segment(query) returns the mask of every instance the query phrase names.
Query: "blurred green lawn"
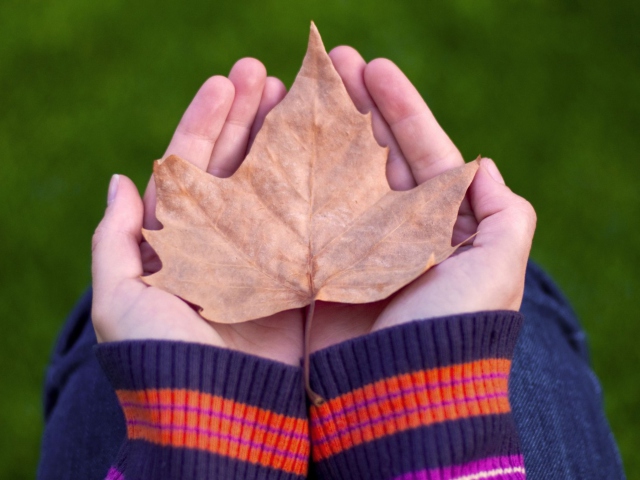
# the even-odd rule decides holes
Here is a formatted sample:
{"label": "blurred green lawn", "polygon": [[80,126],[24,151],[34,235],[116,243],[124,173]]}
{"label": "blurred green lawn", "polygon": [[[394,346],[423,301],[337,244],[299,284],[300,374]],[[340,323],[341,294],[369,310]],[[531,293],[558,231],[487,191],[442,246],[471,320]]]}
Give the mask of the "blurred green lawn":
{"label": "blurred green lawn", "polygon": [[172,1],[111,2],[3,0],[0,4],[0,303],[1,315],[0,478],[33,478],[37,462],[42,421],[40,396],[43,374],[53,339],[73,303],[90,282],[90,237],[102,214],[110,174],[125,173],[144,189],[154,159],[160,157],[182,112],[201,83],[211,74],[226,74],[238,57],[253,56],[262,59],[270,73],[290,84],[303,58],[310,19],[316,20],[328,48],[344,43],[356,47],[368,60],[382,55],[395,61],[416,84],[449,134],[469,160],[481,153],[496,159],[512,189],[531,200],[540,215],[533,256],[556,277],[576,308],[589,335],[594,367],[604,386],[606,409],[631,479],[640,468],[637,433],[640,422],[639,336],[638,309],[640,254],[640,163],[640,9],[637,1],[577,2],[566,0],[454,0],[435,2],[249,0],[241,2],[190,1],[181,6]]}

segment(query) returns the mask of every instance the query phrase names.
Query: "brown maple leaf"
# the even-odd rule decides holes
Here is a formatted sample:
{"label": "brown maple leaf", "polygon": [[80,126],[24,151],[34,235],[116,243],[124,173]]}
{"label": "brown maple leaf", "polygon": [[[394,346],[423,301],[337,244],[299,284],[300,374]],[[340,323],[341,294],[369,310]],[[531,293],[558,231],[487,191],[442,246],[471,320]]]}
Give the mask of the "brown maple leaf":
{"label": "brown maple leaf", "polygon": [[143,233],[162,261],[161,271],[143,278],[146,283],[164,289],[198,306],[203,317],[214,322],[236,323],[270,315],[283,310],[303,307],[317,300],[348,303],[364,303],[384,299],[450,255],[457,249],[451,246],[452,231],[462,199],[477,169],[477,161],[447,172],[409,191],[391,191],[385,176],[387,149],[378,145],[373,136],[370,115],[359,114],[325,50],[316,27],[312,24],[308,49],[301,70],[285,99],[269,113],[248,155],[235,174],[227,179],[214,177],[174,155],[155,163],[154,172],[158,195],[156,214],[164,229]]}

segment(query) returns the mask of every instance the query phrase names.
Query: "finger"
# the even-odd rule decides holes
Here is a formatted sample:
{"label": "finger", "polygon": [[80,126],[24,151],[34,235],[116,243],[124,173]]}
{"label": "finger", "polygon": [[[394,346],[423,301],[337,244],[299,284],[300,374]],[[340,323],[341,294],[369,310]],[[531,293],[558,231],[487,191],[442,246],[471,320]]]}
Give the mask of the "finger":
{"label": "finger", "polygon": [[267,77],[257,113],[251,129],[247,151],[250,149],[255,137],[262,126],[267,115],[285,96],[287,92],[285,86],[282,81],[275,77]]}
{"label": "finger", "polygon": [[108,297],[115,288],[124,281],[138,279],[142,273],[142,264],[140,255],[139,244],[141,240],[141,232],[143,212],[143,205],[134,183],[126,177],[121,175],[114,175],[111,181],[109,191],[109,203],[104,216],[94,234],[92,241],[92,272],[94,296],[98,301]]}
{"label": "finger", "polygon": [[260,61],[252,58],[245,58],[238,61],[231,70],[229,77],[235,88],[235,97],[219,138],[213,149],[207,170],[211,174],[220,177],[227,177],[233,174],[246,155],[251,129],[257,114],[266,79],[266,69]]}
{"label": "finger", "polygon": [[410,169],[392,132],[370,95],[365,84],[364,77],[366,62],[355,49],[347,46],[340,46],[333,49],[329,54],[332,61],[357,109],[362,113],[371,112],[374,137],[381,146],[387,146],[389,150],[387,166],[387,177],[392,190],[406,190],[415,186],[416,184]]}
{"label": "finger", "polygon": [[478,228],[478,222],[469,202],[468,193],[464,198],[458,212],[458,216],[454,225],[451,245],[455,246],[463,244],[468,245],[472,244],[476,233]]}
{"label": "finger", "polygon": [[366,62],[356,50],[348,46],[338,46],[331,50],[329,54],[334,67],[340,76],[344,84],[346,89],[357,109],[362,113],[366,113],[377,109],[366,88],[363,77]]}
{"label": "finger", "polygon": [[[172,155],[180,156],[202,169],[206,169],[214,146],[223,127],[234,98],[234,86],[230,80],[222,76],[215,76],[208,79],[199,90],[184,114],[172,138],[163,158]],[[148,184],[144,197],[145,212],[144,217],[144,227],[148,229],[159,229],[160,225],[155,216],[156,193],[153,175]]]}
{"label": "finger", "polygon": [[418,185],[447,170],[462,165],[464,161],[459,151],[438,123],[419,93],[407,78],[394,63],[386,59],[376,59],[368,64],[364,73],[364,79],[368,90],[384,118],[389,125],[411,170]]}
{"label": "finger", "polygon": [[171,155],[177,155],[187,160],[200,168],[205,169],[208,163],[212,150],[220,135],[234,100],[234,84],[224,76],[214,76],[206,81],[199,90],[184,114],[165,153],[164,157]]}
{"label": "finger", "polygon": [[489,159],[482,159],[479,169],[469,189],[469,197],[471,206],[478,222],[478,232],[473,243],[473,248],[483,248],[495,253],[495,258],[501,259],[513,268],[517,265],[524,271],[531,247],[536,224],[536,214],[530,203],[521,197],[513,193],[505,184],[494,162]]}

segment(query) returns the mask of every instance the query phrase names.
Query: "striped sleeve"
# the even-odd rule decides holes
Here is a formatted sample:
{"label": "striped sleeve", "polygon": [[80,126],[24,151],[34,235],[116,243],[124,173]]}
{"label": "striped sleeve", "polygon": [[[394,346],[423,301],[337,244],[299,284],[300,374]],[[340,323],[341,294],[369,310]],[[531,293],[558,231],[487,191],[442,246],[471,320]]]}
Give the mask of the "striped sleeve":
{"label": "striped sleeve", "polygon": [[294,480],[306,478],[310,450],[307,413],[300,369],[238,352],[197,344],[156,341],[133,341],[103,344],[96,347],[98,360],[115,390],[126,420],[127,437],[114,464],[106,476],[107,480],[166,479],[267,479]]}
{"label": "striped sleeve", "polygon": [[319,478],[346,479],[439,480],[525,479],[524,464],[508,398],[508,381],[513,351],[522,322],[522,316],[516,312],[483,312],[419,321],[379,331],[314,353],[311,362],[311,388],[326,400],[322,405],[310,408],[310,420],[313,466]]}

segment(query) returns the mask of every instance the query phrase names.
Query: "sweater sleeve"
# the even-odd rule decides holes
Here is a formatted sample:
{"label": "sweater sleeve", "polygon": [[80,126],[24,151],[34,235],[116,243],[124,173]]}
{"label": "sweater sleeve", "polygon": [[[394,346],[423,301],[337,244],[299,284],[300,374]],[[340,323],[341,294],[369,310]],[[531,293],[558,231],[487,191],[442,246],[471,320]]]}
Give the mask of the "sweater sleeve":
{"label": "sweater sleeve", "polygon": [[308,421],[300,369],[235,351],[197,344],[159,341],[130,341],[104,344],[95,347],[98,359],[116,393],[126,420],[127,436],[113,465],[107,475],[107,480],[166,479],[266,479],[292,480],[306,478],[309,454]]}
{"label": "sweater sleeve", "polygon": [[319,478],[346,479],[438,480],[517,479],[525,478],[524,464],[508,398],[508,381],[513,352],[523,317],[515,311],[477,313],[417,321],[373,333],[317,352],[311,358],[311,388],[326,400],[322,405],[310,408],[310,417],[313,467]]}

